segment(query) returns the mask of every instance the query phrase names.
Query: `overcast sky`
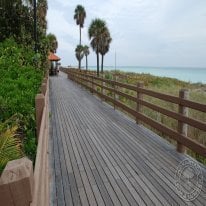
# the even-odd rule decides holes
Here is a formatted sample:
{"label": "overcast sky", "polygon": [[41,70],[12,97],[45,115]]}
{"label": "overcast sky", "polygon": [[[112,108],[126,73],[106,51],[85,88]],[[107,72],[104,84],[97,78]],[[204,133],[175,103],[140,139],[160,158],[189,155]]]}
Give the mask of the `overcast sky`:
{"label": "overcast sky", "polygon": [[[105,65],[114,66],[115,58],[115,50],[117,58],[117,65],[122,66],[167,66],[206,67],[206,0],[81,0],[48,0],[49,7],[47,16],[48,24],[48,32],[54,33],[57,37],[59,45],[57,53],[62,59],[62,65],[77,65],[77,61],[74,52],[76,46],[79,42],[79,28],[73,18],[76,5],[80,4],[84,6],[87,14],[84,27],[82,31],[82,44],[89,44],[88,33],[88,28],[93,18],[101,18],[106,21],[113,40],[109,52],[105,57]],[[96,56],[90,47],[89,65],[96,65]]]}

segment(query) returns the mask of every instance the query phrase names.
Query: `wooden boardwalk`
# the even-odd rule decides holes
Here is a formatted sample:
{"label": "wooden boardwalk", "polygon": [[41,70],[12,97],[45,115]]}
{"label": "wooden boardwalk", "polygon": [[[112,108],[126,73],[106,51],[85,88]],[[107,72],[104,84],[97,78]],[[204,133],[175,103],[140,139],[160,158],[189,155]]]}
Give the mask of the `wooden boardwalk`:
{"label": "wooden boardwalk", "polygon": [[124,205],[122,206],[133,205],[206,205],[206,174],[205,169],[201,168],[204,180],[202,191],[198,197],[191,202],[187,202],[178,196],[175,184],[175,174],[178,164],[187,157],[177,153],[174,147],[155,134],[141,126],[139,126],[133,121],[103,102],[75,83],[67,79],[65,74],[60,73],[59,77],[50,77],[50,151],[51,173],[51,205],[56,205],[61,206],[68,205]]}

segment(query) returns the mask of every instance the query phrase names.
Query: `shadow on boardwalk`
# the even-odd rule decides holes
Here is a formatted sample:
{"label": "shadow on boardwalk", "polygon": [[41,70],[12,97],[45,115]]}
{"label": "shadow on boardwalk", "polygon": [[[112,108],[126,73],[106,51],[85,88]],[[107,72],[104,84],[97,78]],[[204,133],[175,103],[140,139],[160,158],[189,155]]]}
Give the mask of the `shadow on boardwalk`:
{"label": "shadow on boardwalk", "polygon": [[[51,114],[50,121],[50,143],[51,181],[51,205],[57,205],[61,206],[68,205],[132,205],[188,205],[185,201],[178,196],[175,184],[175,174],[178,164],[187,157],[177,153],[174,147],[150,131],[138,125],[128,118],[108,105],[104,103],[76,84],[67,79],[65,74],[60,73],[59,77],[50,77],[50,110]],[[189,204],[194,205],[205,205],[206,199],[206,184],[204,180],[202,191],[198,197]],[[206,179],[205,173],[202,168],[203,177]]]}

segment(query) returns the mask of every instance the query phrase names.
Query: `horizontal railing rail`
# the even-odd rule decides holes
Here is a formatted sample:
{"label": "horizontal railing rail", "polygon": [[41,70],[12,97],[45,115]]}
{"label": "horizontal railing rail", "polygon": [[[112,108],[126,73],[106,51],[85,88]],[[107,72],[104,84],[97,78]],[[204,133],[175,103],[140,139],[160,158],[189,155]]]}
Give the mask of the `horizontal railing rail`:
{"label": "horizontal railing rail", "polygon": [[[94,73],[75,69],[67,69],[68,78],[80,84],[107,101],[112,103],[116,107],[120,108],[131,115],[135,118],[137,123],[142,122],[152,127],[160,132],[165,134],[177,142],[177,150],[180,152],[185,152],[185,147],[186,147],[199,154],[206,157],[206,146],[202,144],[187,136],[187,124],[193,127],[201,130],[206,132],[206,123],[202,121],[188,117],[188,108],[196,110],[202,112],[206,112],[206,105],[194,101],[188,100],[188,95],[189,95],[187,90],[180,90],[179,97],[171,95],[161,93],[147,89],[143,88],[143,83],[138,83],[137,85],[133,85],[120,82],[116,80],[111,80],[101,77],[94,75]],[[154,111],[158,112],[171,118],[178,121],[177,131],[161,123],[156,121],[143,113],[142,110],[142,106],[146,107]],[[142,97],[147,96],[151,97],[178,105],[179,111],[177,112],[164,108],[154,104],[147,101]],[[116,94],[117,95],[124,97],[127,99],[136,103],[136,110],[121,102],[116,98]],[[121,88],[135,92],[136,96],[133,96],[122,91],[118,88]],[[109,96],[105,94],[105,90],[111,92],[114,96]]]}

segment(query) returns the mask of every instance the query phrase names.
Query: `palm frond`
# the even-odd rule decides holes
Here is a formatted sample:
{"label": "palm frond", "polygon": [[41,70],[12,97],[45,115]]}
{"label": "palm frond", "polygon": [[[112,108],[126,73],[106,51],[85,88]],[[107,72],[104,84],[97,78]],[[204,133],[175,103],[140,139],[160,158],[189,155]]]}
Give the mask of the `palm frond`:
{"label": "palm frond", "polygon": [[19,138],[16,136],[17,132],[18,126],[16,125],[6,129],[1,129],[4,127],[1,127],[0,134],[0,173],[2,172],[8,161],[10,161],[16,159],[21,158],[23,154],[22,155],[21,146],[21,142]]}
{"label": "palm frond", "polygon": [[83,6],[81,5],[77,5],[74,12],[75,13],[74,16],[75,21],[76,19],[76,23],[78,26],[79,24],[81,28],[83,27],[85,18],[86,18],[86,12]]}

